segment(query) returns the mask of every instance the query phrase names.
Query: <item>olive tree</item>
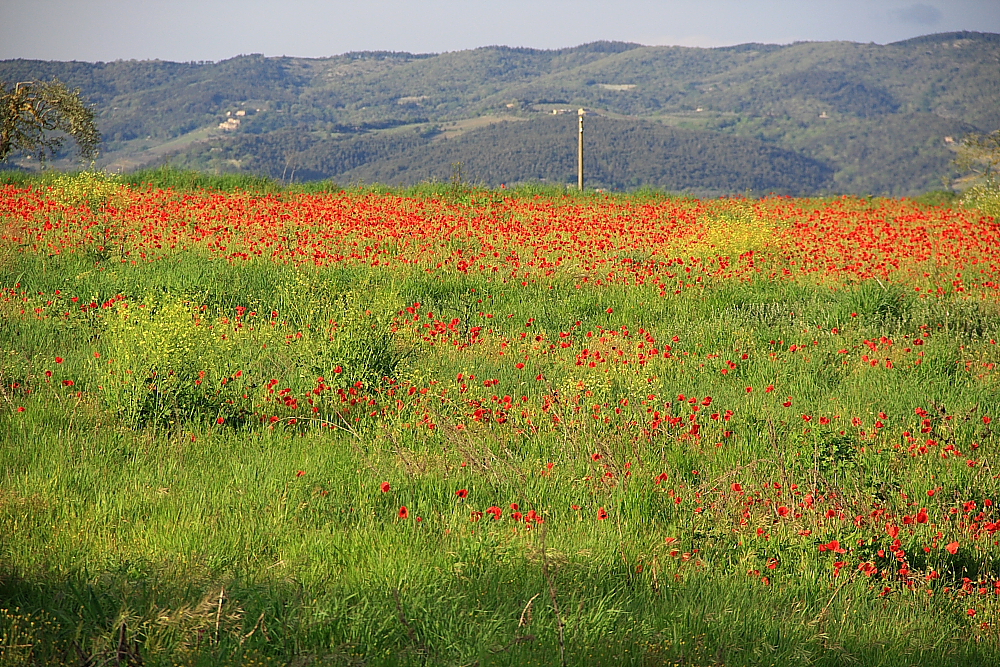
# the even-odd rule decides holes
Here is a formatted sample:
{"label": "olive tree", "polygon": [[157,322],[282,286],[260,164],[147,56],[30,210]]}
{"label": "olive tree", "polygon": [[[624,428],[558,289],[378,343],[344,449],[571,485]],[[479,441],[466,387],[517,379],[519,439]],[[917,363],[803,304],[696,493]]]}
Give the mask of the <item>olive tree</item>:
{"label": "olive tree", "polygon": [[47,82],[21,82],[13,84],[0,83],[0,161],[5,161],[12,152],[23,152],[36,157],[43,163],[47,157],[53,156],[63,144],[67,136],[74,139],[82,157],[92,160],[96,155],[101,138],[94,121],[94,110],[81,100],[79,89],[71,90],[57,79]]}

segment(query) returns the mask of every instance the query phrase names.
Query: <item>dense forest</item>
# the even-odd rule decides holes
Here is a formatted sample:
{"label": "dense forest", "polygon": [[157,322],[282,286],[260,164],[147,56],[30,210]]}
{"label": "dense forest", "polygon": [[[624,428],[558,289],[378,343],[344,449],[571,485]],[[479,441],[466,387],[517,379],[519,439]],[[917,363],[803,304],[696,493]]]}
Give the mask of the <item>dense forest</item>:
{"label": "dense forest", "polygon": [[[620,189],[649,186],[668,190],[712,194],[736,191],[781,192],[821,191],[832,186],[832,169],[820,162],[757,139],[727,136],[709,132],[672,128],[648,121],[589,118],[586,123],[586,173],[589,186]],[[576,120],[575,116],[552,116],[528,122],[504,122],[468,132],[456,139],[430,142],[404,151],[392,158],[375,160],[343,172],[342,179],[408,185],[429,178],[447,181],[455,164],[460,164],[464,179],[487,185],[537,180],[551,182],[576,183]]]}
{"label": "dense forest", "polygon": [[[612,188],[648,186],[705,191],[775,190],[797,193],[822,192],[910,194],[938,187],[950,173],[954,146],[967,132],[987,132],[1000,128],[1000,35],[967,32],[932,35],[886,45],[812,41],[781,46],[754,44],[709,49],[600,42],[559,50],[494,47],[440,54],[362,52],[317,59],[246,55],[215,63],[132,61],[95,63],[12,60],[0,62],[0,81],[58,78],[81,92],[96,108],[105,143],[100,165],[115,169],[170,163],[220,171],[247,171],[298,180],[324,178],[411,182],[447,176],[452,162],[462,162],[468,177],[490,183],[537,179],[572,180],[574,127],[561,139],[559,126],[579,107],[588,108],[589,182]],[[14,166],[31,167],[30,161],[14,159]]]}

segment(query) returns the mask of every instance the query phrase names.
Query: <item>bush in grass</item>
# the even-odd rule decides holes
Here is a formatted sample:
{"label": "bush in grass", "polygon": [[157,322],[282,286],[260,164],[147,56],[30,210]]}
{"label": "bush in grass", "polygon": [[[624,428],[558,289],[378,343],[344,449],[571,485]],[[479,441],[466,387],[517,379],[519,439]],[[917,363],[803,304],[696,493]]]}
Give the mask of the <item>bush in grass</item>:
{"label": "bush in grass", "polygon": [[101,391],[106,405],[131,427],[157,426],[169,427],[192,421],[210,421],[240,425],[273,417],[309,416],[343,408],[345,394],[359,395],[393,376],[403,352],[388,324],[355,305],[354,295],[345,295],[309,321],[280,320],[276,313],[252,313],[238,309],[234,313],[208,312],[208,308],[171,296],[116,307],[102,336],[109,363],[102,364]]}
{"label": "bush in grass", "polygon": [[61,203],[72,206],[86,206],[95,212],[102,209],[110,202],[114,202],[122,197],[125,188],[118,176],[94,170],[70,174],[60,174],[52,180],[52,195],[55,200]]}
{"label": "bush in grass", "polygon": [[1000,183],[997,179],[997,170],[1000,166],[1000,129],[987,135],[971,134],[965,137],[959,147],[955,164],[961,172],[965,172],[974,179],[974,185],[965,191],[961,199],[962,205],[967,208],[975,208],[994,218],[1000,218]]}
{"label": "bush in grass", "polygon": [[672,245],[671,254],[680,254],[704,258],[719,257],[736,257],[748,252],[759,252],[768,247],[774,237],[776,221],[761,219],[754,207],[754,202],[747,200],[733,201],[724,200],[720,203],[713,203],[699,218],[701,230],[697,237],[680,239]]}
{"label": "bush in grass", "polygon": [[961,200],[963,207],[978,209],[988,215],[1000,220],[1000,183],[995,180],[990,180],[986,182],[969,188],[964,194]]}

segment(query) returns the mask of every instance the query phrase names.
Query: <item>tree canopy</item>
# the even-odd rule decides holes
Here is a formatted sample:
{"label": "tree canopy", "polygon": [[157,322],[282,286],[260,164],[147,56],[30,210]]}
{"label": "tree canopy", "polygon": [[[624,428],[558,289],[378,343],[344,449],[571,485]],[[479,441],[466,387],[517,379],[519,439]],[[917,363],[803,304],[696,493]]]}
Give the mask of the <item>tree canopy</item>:
{"label": "tree canopy", "polygon": [[96,126],[94,110],[81,100],[79,88],[72,90],[56,79],[46,82],[27,81],[10,84],[5,82],[0,85],[0,161],[4,161],[13,152],[27,153],[42,161],[55,154],[62,146],[67,136],[74,138],[82,158],[91,159],[95,157],[101,138]]}

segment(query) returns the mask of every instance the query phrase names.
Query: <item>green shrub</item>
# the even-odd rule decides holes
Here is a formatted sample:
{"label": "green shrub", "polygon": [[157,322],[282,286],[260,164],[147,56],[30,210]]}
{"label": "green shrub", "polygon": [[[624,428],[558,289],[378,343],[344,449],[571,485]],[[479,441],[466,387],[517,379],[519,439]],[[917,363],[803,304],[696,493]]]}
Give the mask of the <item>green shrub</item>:
{"label": "green shrub", "polygon": [[120,198],[123,193],[123,184],[118,176],[95,170],[75,173],[65,173],[55,176],[51,182],[53,200],[71,206],[87,206],[95,211],[102,209],[106,204]]}
{"label": "green shrub", "polygon": [[[313,414],[323,416],[353,404],[343,395],[362,396],[366,390],[392,378],[404,352],[388,322],[355,305],[355,294],[348,293],[303,317],[285,319],[276,312],[257,314],[238,309],[231,313],[218,312],[171,295],[116,308],[102,336],[107,362],[100,364],[100,389],[105,405],[130,427],[172,427],[190,420],[211,420],[237,426],[276,417],[285,419],[307,404],[314,407]],[[259,411],[267,403],[266,413]]]}
{"label": "green shrub", "polygon": [[1000,183],[991,180],[984,183],[974,186],[965,192],[961,199],[962,206],[966,208],[973,208],[978,209],[988,215],[1000,220]]}

